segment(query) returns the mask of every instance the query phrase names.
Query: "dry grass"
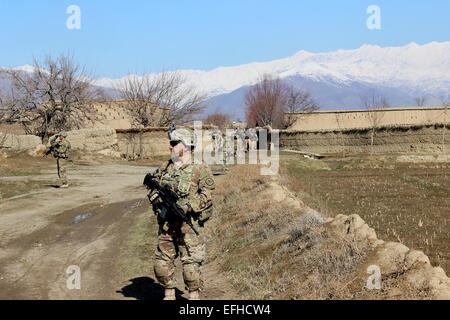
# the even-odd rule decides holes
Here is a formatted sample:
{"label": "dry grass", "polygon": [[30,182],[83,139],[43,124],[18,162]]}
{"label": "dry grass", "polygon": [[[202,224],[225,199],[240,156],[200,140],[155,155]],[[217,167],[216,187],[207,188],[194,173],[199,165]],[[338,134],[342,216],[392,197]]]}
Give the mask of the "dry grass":
{"label": "dry grass", "polygon": [[[257,168],[246,166],[237,166],[232,169],[228,175],[219,181],[216,197],[217,208],[215,217],[208,226],[210,259],[219,264],[241,299],[349,299],[355,297],[356,292],[348,286],[349,280],[370,251],[365,244],[340,239],[324,226],[322,216],[312,211],[294,209],[282,203],[275,203],[268,197],[261,197],[267,189],[269,180],[259,175]],[[363,279],[358,279],[363,283]]]}
{"label": "dry grass", "polygon": [[302,197],[306,204],[314,208],[333,216],[337,214],[358,214],[372,227],[376,230],[378,237],[384,240],[401,242],[409,247],[422,250],[429,256],[433,264],[442,266],[446,272],[450,273],[450,253],[448,244],[450,240],[449,224],[450,216],[450,198],[447,194],[450,190],[450,176],[448,172],[448,164],[405,164],[397,163],[388,157],[369,157],[365,158],[338,160],[340,159],[322,161],[330,170],[316,170],[308,168],[306,164],[298,164],[308,160],[285,158],[283,162],[283,183]]}
{"label": "dry grass", "polygon": [[[260,176],[258,168],[250,166],[234,166],[226,176],[220,178],[215,196],[216,212],[208,227],[210,262],[219,265],[220,269],[230,282],[239,299],[430,299],[430,292],[422,292],[407,286],[402,274],[383,275],[381,290],[369,290],[365,287],[368,278],[367,269],[375,253],[367,243],[353,239],[344,238],[324,222],[324,216],[306,207],[295,209],[284,203],[274,202],[271,197],[270,180],[266,177]],[[308,192],[300,190],[299,186],[309,174],[335,173],[344,170],[342,165],[330,163],[321,165],[304,163],[297,165],[304,171],[283,171],[282,180],[295,190],[302,200],[309,199],[328,209],[328,214],[341,213],[355,213],[355,205],[343,212],[338,211],[340,207],[332,207],[337,202],[333,194],[339,194],[347,186],[338,179],[340,186],[330,183],[336,189],[329,188],[321,194],[324,198],[308,195]],[[365,191],[360,186],[348,191],[357,194]],[[350,204],[343,202],[344,206]]]}

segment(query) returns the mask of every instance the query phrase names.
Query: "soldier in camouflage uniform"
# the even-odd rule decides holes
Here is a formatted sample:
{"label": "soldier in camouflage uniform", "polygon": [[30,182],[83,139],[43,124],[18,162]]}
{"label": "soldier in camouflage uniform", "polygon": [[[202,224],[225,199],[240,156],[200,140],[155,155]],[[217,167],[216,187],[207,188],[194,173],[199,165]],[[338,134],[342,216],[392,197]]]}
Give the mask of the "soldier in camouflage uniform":
{"label": "soldier in camouflage uniform", "polygon": [[57,160],[57,170],[59,181],[59,186],[62,188],[68,188],[67,171],[67,164],[71,148],[71,144],[67,139],[67,132],[61,132],[49,138],[49,145],[47,153],[52,153],[53,157]]}
{"label": "soldier in camouflage uniform", "polygon": [[258,149],[257,148],[258,136],[255,128],[248,128],[246,134],[247,135],[249,143],[249,148],[248,146],[249,151],[253,151]]}
{"label": "soldier in camouflage uniform", "polygon": [[[182,262],[184,282],[189,293],[189,298],[193,300],[199,300],[199,292],[202,288],[201,267],[206,255],[204,238],[202,233],[205,222],[211,217],[213,209],[212,205],[211,192],[215,187],[215,182],[208,167],[204,165],[192,164],[192,153],[194,146],[194,136],[192,130],[181,128],[169,133],[171,149],[171,160],[161,166],[154,175],[159,181],[161,185],[168,185],[176,192],[179,197],[177,204],[181,206],[185,212],[191,219],[195,227],[200,234],[196,235],[192,229],[184,222],[167,214],[167,210],[158,195],[157,191],[151,191],[149,198],[153,206],[153,210],[158,217],[159,229],[157,247],[155,253],[154,271],[157,279],[165,288],[165,300],[174,300],[176,284],[175,271],[175,258],[180,257]],[[164,219],[160,217],[169,217]]]}

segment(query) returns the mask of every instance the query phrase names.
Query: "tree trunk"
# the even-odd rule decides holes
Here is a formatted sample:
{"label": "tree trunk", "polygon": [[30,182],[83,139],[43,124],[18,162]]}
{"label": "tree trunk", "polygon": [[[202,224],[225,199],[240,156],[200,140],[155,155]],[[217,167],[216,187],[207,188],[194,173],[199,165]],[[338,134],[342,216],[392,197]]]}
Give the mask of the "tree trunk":
{"label": "tree trunk", "polygon": [[371,154],[373,154],[373,148],[374,140],[375,128],[372,128],[371,133]]}
{"label": "tree trunk", "polygon": [[140,130],[139,135],[139,154],[138,159],[142,159],[143,158],[142,153],[143,155],[143,144],[142,140],[143,136],[143,132],[144,131]]}

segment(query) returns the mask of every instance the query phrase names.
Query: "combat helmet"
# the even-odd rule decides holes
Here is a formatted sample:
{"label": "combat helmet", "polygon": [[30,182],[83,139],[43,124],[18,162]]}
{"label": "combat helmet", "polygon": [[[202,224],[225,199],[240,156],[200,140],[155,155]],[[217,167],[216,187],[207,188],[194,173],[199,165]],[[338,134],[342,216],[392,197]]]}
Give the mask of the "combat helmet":
{"label": "combat helmet", "polygon": [[193,131],[187,128],[179,128],[169,132],[169,138],[171,142],[174,141],[182,142],[185,146],[191,147],[195,147],[194,135]]}
{"label": "combat helmet", "polygon": [[63,131],[62,131],[57,135],[65,138],[67,137],[67,132]]}

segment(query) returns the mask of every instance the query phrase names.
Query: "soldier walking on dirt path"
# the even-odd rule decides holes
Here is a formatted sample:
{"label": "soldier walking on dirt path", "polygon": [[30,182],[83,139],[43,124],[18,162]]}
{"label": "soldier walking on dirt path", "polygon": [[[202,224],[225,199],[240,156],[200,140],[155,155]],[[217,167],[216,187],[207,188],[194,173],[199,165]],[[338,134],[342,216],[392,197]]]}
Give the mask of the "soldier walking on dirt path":
{"label": "soldier walking on dirt path", "polygon": [[50,137],[46,154],[47,155],[51,153],[56,160],[57,164],[58,184],[60,188],[68,188],[67,171],[67,163],[69,158],[69,154],[71,149],[71,145],[67,138],[67,132],[61,132],[57,134]]}
{"label": "soldier walking on dirt path", "polygon": [[157,190],[151,190],[148,196],[158,220],[159,228],[157,246],[155,253],[154,270],[156,278],[165,288],[165,300],[175,300],[176,279],[175,274],[175,259],[180,257],[183,269],[183,277],[186,288],[189,292],[189,299],[196,300],[200,298],[198,293],[202,290],[203,282],[201,276],[201,266],[205,259],[206,251],[203,230],[204,225],[211,216],[213,211],[211,192],[216,186],[210,170],[205,164],[192,164],[192,153],[195,146],[194,135],[191,130],[184,128],[177,129],[173,128],[169,132],[171,156],[170,160],[162,165],[153,175],[158,180],[160,185],[166,187],[175,192],[178,197],[176,203],[190,220],[199,234],[197,235],[189,225],[167,209]]}

